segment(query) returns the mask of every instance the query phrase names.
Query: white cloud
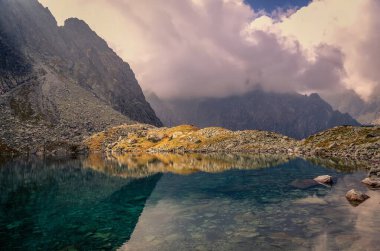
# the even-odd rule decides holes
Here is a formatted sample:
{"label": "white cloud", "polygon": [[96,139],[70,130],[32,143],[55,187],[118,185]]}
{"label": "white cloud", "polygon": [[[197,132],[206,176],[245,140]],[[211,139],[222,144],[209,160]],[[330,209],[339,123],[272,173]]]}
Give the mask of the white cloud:
{"label": "white cloud", "polygon": [[380,21],[377,17],[380,10],[380,2],[375,0],[315,0],[310,5],[299,10],[290,16],[282,18],[277,22],[269,17],[265,17],[265,22],[256,22],[255,19],[251,25],[253,29],[265,30],[267,32],[273,32],[281,36],[285,36],[288,40],[299,42],[306,51],[309,59],[315,57],[316,48],[323,44],[332,46],[340,50],[343,57],[343,67],[346,74],[341,74],[341,80],[345,87],[352,89],[364,98],[368,98],[376,93],[374,90],[380,86],[380,48],[378,45],[380,41]]}

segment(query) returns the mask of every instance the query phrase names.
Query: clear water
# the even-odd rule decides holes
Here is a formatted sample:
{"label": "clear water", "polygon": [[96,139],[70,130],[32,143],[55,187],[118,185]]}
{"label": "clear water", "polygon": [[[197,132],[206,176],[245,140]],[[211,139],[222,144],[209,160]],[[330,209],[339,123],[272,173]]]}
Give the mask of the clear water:
{"label": "clear water", "polygon": [[[365,171],[345,168],[333,169],[314,164],[301,159],[287,160],[277,160],[245,156],[178,156],[165,159],[142,156],[128,156],[111,161],[95,157],[84,159],[58,160],[12,160],[0,164],[0,250],[194,250],[379,250],[380,242],[380,191],[370,191],[359,182],[367,175]],[[320,185],[308,187],[297,186],[301,181],[328,173],[338,180],[332,188]],[[344,194],[353,187],[365,192],[372,197],[358,207],[352,207],[345,199]]]}

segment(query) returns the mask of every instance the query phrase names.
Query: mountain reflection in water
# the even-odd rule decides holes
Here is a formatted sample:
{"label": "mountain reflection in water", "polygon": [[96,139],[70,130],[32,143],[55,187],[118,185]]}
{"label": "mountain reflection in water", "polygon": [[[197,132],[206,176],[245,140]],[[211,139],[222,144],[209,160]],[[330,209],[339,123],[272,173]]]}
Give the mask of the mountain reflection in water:
{"label": "mountain reflection in water", "polygon": [[248,170],[270,167],[289,161],[289,157],[285,156],[278,156],[230,154],[168,154],[170,153],[162,154],[134,153],[135,154],[117,155],[106,156],[98,155],[90,155],[84,162],[84,166],[111,175],[121,177],[132,177],[136,178],[149,176],[158,173],[170,173],[186,175],[198,172],[216,173],[234,169]]}
{"label": "mountain reflection in water", "polygon": [[[116,250],[214,250],[357,250],[365,246],[369,250],[376,250],[380,243],[377,237],[380,230],[380,220],[377,216],[380,212],[380,203],[379,191],[368,191],[359,181],[367,175],[365,171],[339,166],[330,161],[331,169],[303,160],[277,156],[259,156],[227,154],[194,154],[186,155],[164,154],[127,154],[129,155],[103,157],[96,154],[82,159],[58,160],[11,160],[0,165],[0,250]],[[301,190],[291,185],[296,180],[310,179],[323,174],[328,174],[337,178],[337,184],[330,188],[320,185]],[[372,198],[354,209],[346,200],[343,195],[352,187],[364,191]]]}
{"label": "mountain reflection in water", "polygon": [[158,174],[142,179],[129,179],[114,177],[82,167],[82,160],[43,161],[39,160],[18,160],[9,162],[0,167],[0,250],[58,250],[62,249],[79,250],[110,250],[119,245],[129,238],[148,197],[162,175]]}

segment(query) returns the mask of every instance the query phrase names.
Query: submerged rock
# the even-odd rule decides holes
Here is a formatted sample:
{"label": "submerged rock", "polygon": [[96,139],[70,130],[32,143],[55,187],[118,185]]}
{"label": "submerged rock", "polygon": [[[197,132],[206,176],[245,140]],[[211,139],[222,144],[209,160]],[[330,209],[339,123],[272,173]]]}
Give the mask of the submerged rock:
{"label": "submerged rock", "polygon": [[332,185],[333,183],[333,177],[328,175],[321,175],[323,176],[319,176],[313,179],[315,181],[321,184]]}
{"label": "submerged rock", "polygon": [[311,204],[318,205],[327,205],[327,203],[324,199],[314,196],[310,196],[312,197],[308,197],[301,199],[297,200],[293,203],[298,204],[309,204],[313,205]]}
{"label": "submerged rock", "polygon": [[357,206],[362,203],[366,200],[370,198],[369,196],[354,189],[351,190],[346,193],[346,198],[353,206]]}
{"label": "submerged rock", "polygon": [[300,189],[305,189],[319,185],[321,184],[317,182],[314,180],[310,179],[306,179],[304,180],[294,180],[290,185],[295,188]]}
{"label": "submerged rock", "polygon": [[369,187],[373,189],[380,189],[380,180],[379,178],[375,179],[377,178],[366,178],[361,182],[363,183]]}

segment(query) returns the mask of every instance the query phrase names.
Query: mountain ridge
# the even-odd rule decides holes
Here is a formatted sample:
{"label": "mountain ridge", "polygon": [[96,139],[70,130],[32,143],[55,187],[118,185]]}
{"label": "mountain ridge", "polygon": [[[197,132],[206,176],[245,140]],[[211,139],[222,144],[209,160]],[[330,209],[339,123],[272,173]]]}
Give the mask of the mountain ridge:
{"label": "mountain ridge", "polygon": [[342,125],[361,125],[347,114],[343,114],[335,110],[317,94],[312,94],[308,96],[295,93],[280,93],[268,92],[258,89],[245,94],[219,98],[205,98],[193,100],[177,99],[167,100],[163,100],[151,93],[147,95],[147,99],[155,110],[158,115],[166,126],[175,126],[181,124],[192,124],[199,127],[219,126],[232,130],[248,130],[252,129],[272,131],[296,138],[300,139],[311,135],[332,127]]}
{"label": "mountain ridge", "polygon": [[161,126],[162,124],[145,98],[141,89],[130,66],[119,57],[84,21],[74,18],[67,19],[64,26],[58,26],[54,16],[36,0],[0,0],[0,52],[2,56],[0,60],[0,130],[0,139],[4,144],[22,151],[36,152],[49,148],[54,149],[56,145],[61,146],[74,144],[79,145],[83,138],[95,132],[120,124],[141,122]]}

